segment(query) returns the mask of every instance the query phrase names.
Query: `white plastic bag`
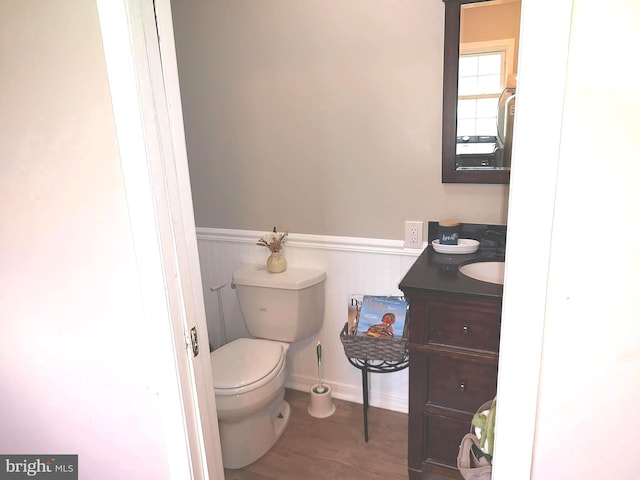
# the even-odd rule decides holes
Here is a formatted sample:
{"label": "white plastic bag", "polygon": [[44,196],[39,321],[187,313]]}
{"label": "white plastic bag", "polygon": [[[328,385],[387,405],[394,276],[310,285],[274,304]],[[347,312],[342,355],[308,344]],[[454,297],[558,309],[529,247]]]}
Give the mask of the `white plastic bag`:
{"label": "white plastic bag", "polygon": [[457,466],[461,474],[465,480],[491,480],[492,470],[491,463],[483,456],[477,456],[474,451],[474,445],[481,451],[478,439],[475,434],[469,433],[464,436],[461,443],[457,459]]}

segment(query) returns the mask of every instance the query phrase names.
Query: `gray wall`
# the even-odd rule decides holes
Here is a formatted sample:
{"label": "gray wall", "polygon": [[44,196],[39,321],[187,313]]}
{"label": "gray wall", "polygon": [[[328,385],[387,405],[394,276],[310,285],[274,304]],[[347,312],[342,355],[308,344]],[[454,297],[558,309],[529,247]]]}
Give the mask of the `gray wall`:
{"label": "gray wall", "polygon": [[196,222],[199,227],[266,230],[277,224],[279,229],[302,233],[397,239],[403,238],[405,220],[426,220],[452,216],[468,222],[506,223],[508,187],[492,185],[441,185],[441,109],[444,5],[441,1],[408,0],[396,1],[351,0],[347,2],[214,0],[206,2],[174,2],[172,7]]}

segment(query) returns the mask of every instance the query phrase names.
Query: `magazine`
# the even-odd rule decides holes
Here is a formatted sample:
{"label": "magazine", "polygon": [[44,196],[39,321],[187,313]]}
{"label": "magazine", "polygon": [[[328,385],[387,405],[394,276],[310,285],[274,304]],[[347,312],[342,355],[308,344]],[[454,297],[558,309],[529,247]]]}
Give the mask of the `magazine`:
{"label": "magazine", "polygon": [[348,306],[348,328],[347,333],[350,335],[355,335],[357,332],[357,327],[358,319],[363,299],[363,295],[351,295]]}
{"label": "magazine", "polygon": [[394,339],[398,339],[402,338],[404,333],[407,309],[407,303],[404,297],[363,295],[357,318],[356,335],[378,338]]}

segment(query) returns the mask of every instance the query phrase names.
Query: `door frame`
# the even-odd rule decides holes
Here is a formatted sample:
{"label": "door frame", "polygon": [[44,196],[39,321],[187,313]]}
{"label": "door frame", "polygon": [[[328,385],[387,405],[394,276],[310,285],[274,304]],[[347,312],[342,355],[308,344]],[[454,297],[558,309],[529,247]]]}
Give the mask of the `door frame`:
{"label": "door frame", "polygon": [[[159,414],[163,420],[170,478],[224,479],[220,442],[208,345],[208,338],[185,142],[170,5],[170,0],[96,0],[101,29],[124,180],[145,315],[150,326],[148,342],[158,363],[156,373]],[[194,357],[189,331],[197,327],[200,343],[200,354]]]}
{"label": "door frame", "polygon": [[[552,59],[555,65],[566,65],[571,23],[572,0],[534,2],[523,0],[519,65],[520,82],[509,205],[509,228],[500,366],[498,384],[498,404],[494,479],[529,478],[532,461],[546,300],[549,250],[553,228],[554,197],[560,140],[564,77],[545,78],[546,64]],[[149,14],[154,0],[97,0],[125,179],[130,209],[143,211],[158,209],[140,218],[152,218],[168,231],[184,235],[181,241],[174,242],[180,266],[187,269],[186,283],[171,285],[169,299],[178,304],[186,298],[192,303],[201,338],[207,338],[187,161],[169,0],[155,0],[160,42],[155,48],[149,32],[155,29],[156,18]],[[186,445],[167,430],[168,447],[176,472],[180,471],[185,453],[190,459],[193,478],[224,478],[215,411],[215,402],[209,365],[195,375],[189,365],[187,352],[179,348],[184,317],[172,316],[177,363],[173,365],[179,381],[185,416],[184,425],[173,425],[174,432],[184,431],[189,440]],[[149,203],[157,189],[164,187],[179,200],[180,222],[173,225],[170,205],[166,198]],[[541,162],[536,146],[540,121],[544,123],[549,134],[545,162]],[[168,141],[172,146],[172,174],[168,176],[160,154]],[[204,388],[210,388],[209,400],[196,395]],[[170,419],[173,408],[166,404],[163,410]],[[139,164],[138,158],[147,158],[146,171]],[[166,266],[166,259],[161,256],[155,261]],[[540,28],[545,28],[544,43],[540,39]],[[536,236],[529,235],[533,223],[536,227]],[[530,202],[530,198],[544,199],[544,203]],[[143,240],[148,232],[141,232],[138,240]],[[167,379],[167,391],[175,386]],[[554,16],[548,16],[549,8],[553,8]],[[552,19],[554,28],[547,28]]]}
{"label": "door frame", "polygon": [[[509,202],[507,243],[498,382],[495,444],[492,480],[530,479],[535,449],[538,398],[543,350],[550,254],[553,233],[557,177],[560,158],[562,123],[572,19],[573,0],[523,0],[522,4],[518,75],[518,103],[515,120]],[[540,125],[544,125],[544,149],[540,148]]]}

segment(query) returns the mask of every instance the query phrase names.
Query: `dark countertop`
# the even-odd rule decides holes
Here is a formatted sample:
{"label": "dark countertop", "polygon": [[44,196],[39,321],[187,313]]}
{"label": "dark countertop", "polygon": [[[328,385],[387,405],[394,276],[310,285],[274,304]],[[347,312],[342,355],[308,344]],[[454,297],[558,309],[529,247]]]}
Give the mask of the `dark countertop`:
{"label": "dark countertop", "polygon": [[462,274],[458,270],[460,265],[481,261],[504,261],[504,256],[506,240],[506,226],[500,225],[472,224],[461,224],[460,238],[472,238],[480,241],[480,247],[476,253],[470,254],[444,254],[435,252],[431,244],[433,238],[438,238],[437,231],[438,227],[437,222],[429,222],[428,246],[416,261],[399,284],[399,288],[403,291],[414,289],[438,293],[453,294],[462,294],[479,297],[496,297],[501,298],[503,293],[503,286],[473,279]]}

